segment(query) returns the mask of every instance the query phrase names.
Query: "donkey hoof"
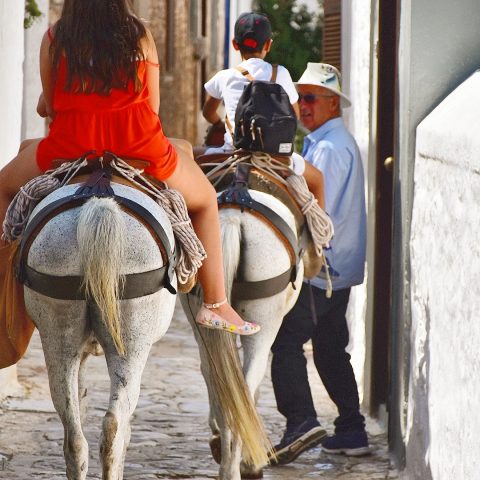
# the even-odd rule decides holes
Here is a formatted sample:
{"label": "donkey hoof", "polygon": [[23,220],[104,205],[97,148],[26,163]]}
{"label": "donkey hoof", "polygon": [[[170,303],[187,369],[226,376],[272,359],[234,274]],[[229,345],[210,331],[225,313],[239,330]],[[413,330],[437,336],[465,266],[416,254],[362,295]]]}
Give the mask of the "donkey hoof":
{"label": "donkey hoof", "polygon": [[213,434],[209,442],[209,444],[212,456],[216,463],[219,464],[221,463],[221,439],[220,435],[217,434]]}
{"label": "donkey hoof", "polygon": [[251,479],[259,479],[263,478],[263,471],[261,468],[260,470],[254,471],[249,471],[247,472],[241,471],[241,476],[242,480]]}

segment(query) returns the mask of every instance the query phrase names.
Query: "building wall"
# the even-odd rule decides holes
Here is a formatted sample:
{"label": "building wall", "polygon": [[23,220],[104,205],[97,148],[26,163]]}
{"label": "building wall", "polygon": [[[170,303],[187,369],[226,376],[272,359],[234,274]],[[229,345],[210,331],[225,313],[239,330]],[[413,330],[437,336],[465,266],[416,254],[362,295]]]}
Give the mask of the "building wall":
{"label": "building wall", "polygon": [[[417,128],[414,182],[414,195],[410,243],[411,261],[412,325],[411,377],[407,429],[407,470],[411,479],[429,478],[418,465],[420,454],[426,461],[425,469],[436,480],[459,478],[466,480],[478,478],[480,467],[480,448],[478,402],[480,395],[480,358],[477,351],[480,340],[480,323],[477,318],[480,307],[480,249],[478,241],[480,229],[480,138],[478,134],[480,127],[480,71],[477,71],[442,102]],[[422,441],[422,451],[417,451],[419,434]]]}
{"label": "building wall", "polygon": [[137,8],[148,21],[156,42],[161,65],[160,78],[161,97],[160,116],[165,133],[172,137],[184,138],[195,144],[199,144],[204,133],[204,125],[198,127],[203,99],[203,84],[216,71],[223,68],[223,45],[225,16],[223,0],[208,0],[204,2],[197,0],[184,1],[162,0],[136,0]]}
{"label": "building wall", "polygon": [[20,140],[23,84],[24,36],[23,22],[24,14],[24,2],[12,2],[8,0],[0,0],[0,58],[3,72],[0,76],[0,97],[1,113],[0,120],[1,124],[0,133],[0,165],[4,165],[14,157],[18,150]]}
{"label": "building wall", "polygon": [[[478,273],[480,265],[478,238],[480,187],[478,152],[479,73],[462,84],[480,65],[480,39],[477,26],[480,22],[480,4],[475,0],[462,0],[461,4],[443,0],[426,0],[419,2],[399,0],[400,14],[399,21],[397,119],[394,183],[394,223],[392,313],[394,327],[393,350],[399,374],[395,374],[391,388],[395,393],[391,398],[404,451],[391,442],[395,459],[406,480],[417,480],[462,478],[468,480],[478,478],[480,417],[475,412],[480,389],[478,378],[479,364],[476,347],[480,342],[480,332],[476,318],[479,305]],[[376,65],[375,58],[377,19],[378,0],[372,0],[368,7],[361,2],[342,2],[342,29],[344,33],[342,48],[344,84],[354,106],[343,113],[347,122],[369,159],[375,142],[375,123],[364,121],[364,115],[374,118],[376,110],[375,91]],[[375,188],[374,177],[367,172],[369,192],[369,217]],[[370,41],[366,40],[365,23],[370,26]],[[361,99],[368,93],[372,96],[368,103]],[[460,89],[441,103],[460,84]],[[370,63],[364,52],[371,52]],[[369,233],[374,228],[369,218]]]}
{"label": "building wall", "polygon": [[[368,185],[370,149],[370,93],[371,89],[370,68],[370,38],[371,34],[370,17],[370,4],[362,0],[342,0],[342,89],[352,100],[352,106],[343,110],[343,117],[347,126],[355,138],[359,146],[365,171],[367,204],[369,189]],[[365,335],[367,302],[366,296],[368,276],[368,264],[364,284],[352,289],[347,315],[350,329],[350,343],[348,348],[352,356],[352,362],[359,387],[360,398],[364,396],[365,347],[366,341]],[[369,236],[369,244],[372,242]]]}
{"label": "building wall", "polygon": [[24,89],[23,94],[22,125],[22,139],[31,138],[36,138],[44,136],[46,125],[45,120],[38,115],[36,110],[38,99],[42,89],[39,71],[39,51],[42,38],[48,27],[48,20],[49,0],[36,0],[40,11],[45,13],[41,17],[34,22],[32,26],[25,31]]}
{"label": "building wall", "polygon": [[[460,452],[456,436],[450,436],[449,425],[436,412],[436,403],[449,404],[458,424],[465,427],[475,419],[468,410],[460,411],[461,405],[457,403],[456,391],[464,388],[462,357],[455,347],[460,339],[470,344],[472,339],[461,337],[454,339],[441,323],[453,322],[463,324],[468,322],[465,309],[457,312],[425,309],[424,315],[429,321],[419,323],[419,304],[431,305],[442,301],[444,294],[458,295],[455,285],[467,280],[471,262],[448,264],[450,276],[444,278],[442,266],[424,257],[423,275],[418,276],[418,257],[411,259],[411,241],[419,242],[412,223],[413,206],[428,209],[432,199],[420,194],[413,186],[428,170],[428,162],[415,155],[416,127],[439,103],[480,65],[480,38],[477,33],[480,20],[480,4],[475,0],[462,0],[461,5],[445,0],[426,0],[422,2],[411,2],[404,0],[401,4],[399,60],[398,150],[395,177],[394,228],[393,312],[395,324],[400,327],[395,341],[403,345],[397,362],[404,368],[402,395],[395,399],[404,416],[401,420],[406,447],[406,473],[409,480],[419,479],[476,478],[442,473],[438,466],[431,463],[434,454],[435,462],[451,460],[452,452]],[[432,390],[434,375],[442,375],[438,363],[432,363],[439,350],[431,342],[433,338],[442,339],[444,351],[440,355],[450,354],[450,360],[459,373],[457,380],[448,386],[445,382],[442,389],[437,383]],[[436,181],[423,189],[431,188],[436,197],[456,199],[459,176],[452,183],[451,171],[438,163]],[[435,242],[441,242],[457,250],[454,236],[422,236],[423,250],[433,249]],[[465,124],[468,112],[458,117],[450,115],[444,118],[449,130],[456,123]],[[429,288],[421,282],[439,279],[439,291]],[[458,453],[454,463],[459,468],[468,458]],[[471,143],[478,134],[468,128],[467,142]],[[466,308],[475,308],[470,296],[465,296]],[[442,461],[437,455],[445,448],[450,452]],[[460,221],[467,236],[470,232],[464,218]],[[444,224],[441,216],[444,212],[437,211],[435,221]],[[458,280],[451,282],[452,276]]]}
{"label": "building wall", "polygon": [[[2,73],[0,77],[0,104],[1,108],[0,115],[0,168],[10,161],[17,153],[21,136],[21,123],[23,80],[24,38],[23,20],[24,16],[24,3],[7,0],[0,0],[0,63],[2,67]],[[0,370],[0,399],[5,396],[18,386],[16,379],[16,366]]]}

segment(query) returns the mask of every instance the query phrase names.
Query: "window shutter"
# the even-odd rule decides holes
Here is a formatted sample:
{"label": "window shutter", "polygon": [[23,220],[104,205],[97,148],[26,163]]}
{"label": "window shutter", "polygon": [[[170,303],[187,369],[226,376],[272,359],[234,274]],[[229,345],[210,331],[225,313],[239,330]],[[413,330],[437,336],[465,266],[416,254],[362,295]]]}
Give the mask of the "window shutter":
{"label": "window shutter", "polygon": [[324,0],[324,18],[323,41],[323,52],[322,61],[341,69],[341,0]]}

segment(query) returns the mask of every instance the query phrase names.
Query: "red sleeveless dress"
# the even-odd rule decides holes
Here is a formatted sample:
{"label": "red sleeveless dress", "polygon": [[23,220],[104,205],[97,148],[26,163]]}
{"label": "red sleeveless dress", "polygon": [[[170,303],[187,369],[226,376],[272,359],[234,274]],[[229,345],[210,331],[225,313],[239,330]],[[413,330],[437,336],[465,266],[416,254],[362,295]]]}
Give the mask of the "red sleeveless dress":
{"label": "red sleeveless dress", "polygon": [[126,90],[112,89],[111,94],[107,96],[94,93],[89,94],[69,92],[65,91],[67,72],[66,58],[62,57],[59,63],[54,90],[53,107],[56,114],[50,125],[48,135],[39,143],[36,158],[39,167],[43,172],[52,168],[52,161],[56,159],[74,160],[91,150],[95,151],[95,156],[100,156],[106,151],[111,151],[121,158],[145,160],[151,163],[144,171],[160,180],[166,180],[175,170],[178,160],[177,153],[163,133],[159,117],[152,109],[148,101],[149,95],[146,79],[147,61],[138,61],[138,76],[142,85],[140,91],[136,92],[132,81]]}

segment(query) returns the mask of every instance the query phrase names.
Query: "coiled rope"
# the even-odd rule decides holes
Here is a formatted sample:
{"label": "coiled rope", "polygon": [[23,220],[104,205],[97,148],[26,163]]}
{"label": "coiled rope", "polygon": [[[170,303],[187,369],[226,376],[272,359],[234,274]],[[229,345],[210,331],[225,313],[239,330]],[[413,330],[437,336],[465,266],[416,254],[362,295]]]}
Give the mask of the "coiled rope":
{"label": "coiled rope", "polygon": [[[214,167],[207,173],[207,177],[211,177],[218,172],[222,172],[214,183],[214,187],[239,163],[248,162],[257,168],[268,173],[286,186],[299,205],[307,223],[312,239],[315,254],[321,259],[324,264],[327,284],[327,297],[330,298],[332,291],[332,285],[328,267],[324,253],[324,249],[328,244],[334,234],[334,226],[329,216],[318,204],[317,200],[308,188],[305,178],[301,175],[294,174],[287,164],[270,156],[269,154],[261,152],[254,152],[241,156],[233,155],[220,164],[203,164]],[[284,176],[287,170],[288,175]]]}
{"label": "coiled rope", "polygon": [[[143,170],[136,169],[116,156],[112,155],[109,165],[121,176],[125,178],[142,190],[152,195],[164,210],[171,224],[177,244],[178,254],[176,272],[180,291],[189,291],[195,283],[198,270],[206,257],[206,253],[192,226],[184,199],[179,192],[165,185],[165,189],[159,189],[149,181],[143,174]],[[37,204],[46,196],[69,182],[80,169],[89,163],[84,156],[75,161],[64,163],[59,167],[35,178],[26,183],[16,195],[9,206],[3,225],[3,239],[8,242],[12,242],[23,233],[31,213]]]}

